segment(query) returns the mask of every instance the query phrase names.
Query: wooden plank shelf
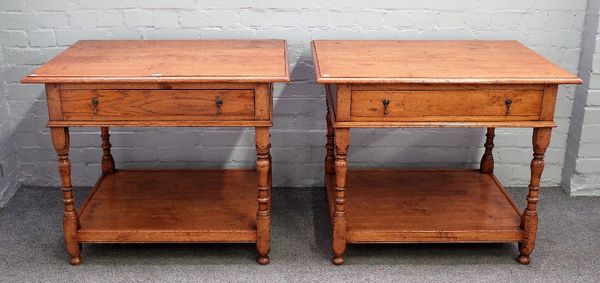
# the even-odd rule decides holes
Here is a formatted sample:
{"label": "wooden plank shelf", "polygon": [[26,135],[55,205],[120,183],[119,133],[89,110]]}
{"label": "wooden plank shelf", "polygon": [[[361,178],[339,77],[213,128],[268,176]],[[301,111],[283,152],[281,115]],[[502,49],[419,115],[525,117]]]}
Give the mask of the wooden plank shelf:
{"label": "wooden plank shelf", "polygon": [[[524,230],[520,227],[521,217],[518,208],[493,174],[482,173],[478,170],[348,170],[345,207],[346,227],[346,242],[351,243],[413,243],[436,242],[519,242],[523,240]],[[333,221],[335,190],[335,174],[327,174],[326,184],[330,209]]]}
{"label": "wooden plank shelf", "polygon": [[257,238],[256,227],[258,203],[256,199],[256,170],[118,170],[112,174],[104,174],[100,179],[80,210],[80,228],[77,234],[78,241],[82,243],[132,243],[183,242],[192,243],[215,242],[242,242],[255,243]]}

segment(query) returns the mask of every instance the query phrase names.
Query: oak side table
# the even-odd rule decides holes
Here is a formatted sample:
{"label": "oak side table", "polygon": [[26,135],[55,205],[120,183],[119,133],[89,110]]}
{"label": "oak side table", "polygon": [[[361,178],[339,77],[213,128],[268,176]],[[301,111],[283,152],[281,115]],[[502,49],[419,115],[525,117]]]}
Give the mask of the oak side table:
{"label": "oak side table", "polygon": [[[64,235],[71,265],[81,264],[81,243],[257,243],[259,264],[269,264],[271,186],[270,127],[272,123],[272,83],[289,81],[286,45],[284,40],[189,40],[185,41],[80,41],[58,56],[23,79],[22,83],[44,83],[46,88],[51,136],[58,158],[58,167],[62,183],[64,210]],[[109,138],[109,127],[207,127],[254,127],[257,153],[256,170],[185,170],[115,169]],[[102,149],[102,173],[93,190],[80,208],[75,208],[71,179],[71,164],[69,160],[69,127],[99,127],[101,131]]]}
{"label": "oak side table", "polygon": [[[353,243],[518,242],[520,254],[517,261],[528,265],[535,243],[538,217],[536,208],[544,155],[550,141],[558,84],[579,84],[581,80],[546,60],[516,41],[319,41],[312,42],[317,81],[325,85],[327,96],[327,152],[325,162],[325,181],[333,228],[333,264],[344,264],[344,255],[347,243]],[[348,170],[347,159],[351,128],[443,128],[476,127],[487,128],[485,151],[478,170],[459,169],[431,170],[410,169],[400,170]],[[493,173],[494,163],[492,153],[495,127],[533,128],[533,156],[526,208],[522,213]]]}

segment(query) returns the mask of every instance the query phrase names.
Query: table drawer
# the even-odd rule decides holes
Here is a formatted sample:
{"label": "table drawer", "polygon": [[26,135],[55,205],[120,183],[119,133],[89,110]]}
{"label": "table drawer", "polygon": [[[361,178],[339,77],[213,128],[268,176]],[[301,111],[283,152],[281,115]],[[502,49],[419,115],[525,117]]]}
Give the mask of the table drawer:
{"label": "table drawer", "polygon": [[385,91],[352,91],[350,113],[352,121],[379,121],[383,120],[396,121],[456,121],[469,120],[474,121],[511,120],[538,120],[541,113],[543,90],[451,90]]}
{"label": "table drawer", "polygon": [[60,94],[61,106],[64,120],[79,120],[83,121],[90,120],[157,120],[255,120],[255,106],[254,90],[231,90],[142,90],[101,90],[63,89]]}

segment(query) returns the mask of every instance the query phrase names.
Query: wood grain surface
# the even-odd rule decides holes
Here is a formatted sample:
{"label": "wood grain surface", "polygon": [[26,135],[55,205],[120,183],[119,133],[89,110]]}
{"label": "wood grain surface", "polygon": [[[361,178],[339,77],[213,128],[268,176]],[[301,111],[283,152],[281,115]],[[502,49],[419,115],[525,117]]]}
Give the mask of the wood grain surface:
{"label": "wood grain surface", "polygon": [[97,40],[80,41],[22,80],[23,83],[83,83],[120,82],[281,82],[289,80],[287,57],[287,43],[283,40],[115,40],[105,41]]}
{"label": "wood grain surface", "polygon": [[[477,170],[371,170],[367,171],[349,170],[345,193],[346,242],[351,243],[394,242],[501,242],[520,241],[523,237],[523,229],[519,228],[521,220],[520,214],[510,198],[490,174],[481,173]],[[335,175],[328,175],[327,184],[330,199],[335,199]],[[332,211],[334,206],[330,200]]]}
{"label": "wood grain surface", "polygon": [[317,79],[318,83],[489,83],[493,84],[502,83],[581,83],[580,79],[545,59],[517,41],[402,41],[380,40],[318,40],[312,42]]}
{"label": "wood grain surface", "polygon": [[[180,120],[255,120],[254,109],[255,102],[253,90],[82,90],[70,89],[61,91],[61,100],[64,120],[86,121],[117,120],[144,120],[149,121]],[[221,106],[216,104],[217,99],[221,101]],[[91,103],[92,99],[96,102],[96,107]],[[268,103],[269,99],[265,97],[264,101]]]}
{"label": "wood grain surface", "polygon": [[258,205],[256,198],[256,172],[252,170],[190,170],[186,171],[164,170],[119,170],[114,173],[105,175],[91,194],[81,210],[80,217],[81,227],[77,233],[79,242],[112,242],[116,243],[137,242],[256,242],[256,216]]}
{"label": "wood grain surface", "polygon": [[[465,116],[475,116],[471,118],[483,121],[500,120],[539,120],[543,92],[534,90],[490,90],[486,91],[352,91],[351,113],[353,121],[382,120],[398,120],[402,118],[415,120],[462,121],[466,120]],[[510,107],[506,106],[506,98],[511,100]],[[387,107],[382,103],[385,99],[388,103]]]}

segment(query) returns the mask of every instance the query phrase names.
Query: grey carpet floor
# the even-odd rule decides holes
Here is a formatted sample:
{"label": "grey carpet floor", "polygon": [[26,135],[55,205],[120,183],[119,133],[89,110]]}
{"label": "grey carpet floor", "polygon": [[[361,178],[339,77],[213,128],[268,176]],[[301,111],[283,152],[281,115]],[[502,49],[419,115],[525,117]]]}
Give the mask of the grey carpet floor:
{"label": "grey carpet floor", "polygon": [[[395,281],[425,281],[562,282],[598,282],[600,278],[600,198],[584,197],[570,198],[558,188],[543,188],[539,205],[540,217],[537,246],[529,266],[521,266],[514,260],[518,254],[515,244],[447,244],[349,245],[345,266],[330,265],[330,230],[323,188],[275,188],[273,194],[271,265],[261,267],[255,263],[255,246],[248,244],[190,244],[84,245],[82,265],[75,267],[69,265],[63,247],[61,225],[63,209],[58,188],[22,187],[0,213],[0,282],[21,282],[25,281],[64,282],[74,281],[87,282],[151,281],[168,282],[192,281],[197,282],[230,281],[240,282],[269,281],[281,282],[312,281],[340,282],[347,281]],[[524,203],[526,189],[509,189],[520,204]],[[80,188],[75,191],[80,202],[87,193],[89,188]]]}

